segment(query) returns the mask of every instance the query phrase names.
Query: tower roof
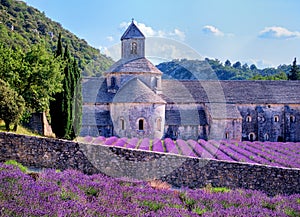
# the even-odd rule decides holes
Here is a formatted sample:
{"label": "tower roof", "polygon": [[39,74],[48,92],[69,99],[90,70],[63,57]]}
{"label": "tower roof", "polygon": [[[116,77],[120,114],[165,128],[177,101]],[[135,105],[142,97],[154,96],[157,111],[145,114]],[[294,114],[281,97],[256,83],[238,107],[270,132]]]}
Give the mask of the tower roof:
{"label": "tower roof", "polygon": [[145,39],[145,36],[143,34],[134,23],[133,19],[132,22],[129,26],[124,33],[121,38],[121,40],[134,38]]}

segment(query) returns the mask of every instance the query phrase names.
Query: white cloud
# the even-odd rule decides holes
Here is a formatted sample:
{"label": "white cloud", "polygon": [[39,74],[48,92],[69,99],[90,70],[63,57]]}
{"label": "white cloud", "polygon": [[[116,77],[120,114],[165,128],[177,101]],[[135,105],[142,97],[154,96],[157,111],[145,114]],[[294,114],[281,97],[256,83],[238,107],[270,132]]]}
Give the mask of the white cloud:
{"label": "white cloud", "polygon": [[272,26],[274,27],[266,27],[259,33],[259,37],[264,38],[282,39],[292,38],[299,37],[300,37],[300,32],[295,31],[291,31],[285,28],[277,26]]}
{"label": "white cloud", "polygon": [[[141,23],[134,21],[137,26],[146,37],[164,37],[168,38],[177,39],[183,41],[184,41],[185,37],[185,33],[182,31],[176,28],[172,31],[171,32],[167,32],[162,30],[156,30],[151,27],[146,25],[143,23]],[[131,23],[132,22],[125,23],[127,22],[123,22],[120,24],[120,28],[123,30],[127,28]]]}
{"label": "white cloud", "polygon": [[112,36],[107,36],[106,39],[111,42],[115,40],[114,39]]}
{"label": "white cloud", "polygon": [[216,36],[224,36],[224,33],[217,28],[213,26],[209,25],[207,25],[203,27],[202,30],[204,33],[209,34]]}

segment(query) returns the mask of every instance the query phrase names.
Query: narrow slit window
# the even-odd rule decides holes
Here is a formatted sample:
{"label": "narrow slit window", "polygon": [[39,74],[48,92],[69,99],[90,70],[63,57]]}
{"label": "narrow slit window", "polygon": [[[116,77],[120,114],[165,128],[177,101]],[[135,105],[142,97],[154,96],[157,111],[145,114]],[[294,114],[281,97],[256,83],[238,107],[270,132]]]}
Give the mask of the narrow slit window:
{"label": "narrow slit window", "polygon": [[158,123],[156,123],[157,127],[156,125],[157,128],[157,131],[161,131],[161,118],[158,118],[156,122]]}
{"label": "narrow slit window", "polygon": [[123,119],[121,119],[121,129],[124,130],[125,130],[125,120]]}
{"label": "narrow slit window", "polygon": [[279,122],[279,116],[274,116],[274,122]]}
{"label": "narrow slit window", "polygon": [[251,116],[247,116],[246,118],[246,122],[251,122],[252,120]]}
{"label": "narrow slit window", "polygon": [[142,131],[144,130],[144,120],[142,119],[140,119],[138,123],[138,128],[141,132]]}

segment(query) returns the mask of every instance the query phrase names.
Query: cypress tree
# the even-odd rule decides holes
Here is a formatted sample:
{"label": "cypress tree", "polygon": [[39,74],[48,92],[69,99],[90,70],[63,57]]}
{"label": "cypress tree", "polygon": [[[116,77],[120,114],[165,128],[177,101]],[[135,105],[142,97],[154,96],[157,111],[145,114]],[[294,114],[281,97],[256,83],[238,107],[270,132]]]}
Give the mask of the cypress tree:
{"label": "cypress tree", "polygon": [[295,57],[293,63],[291,70],[290,71],[289,77],[288,75],[289,80],[300,80],[300,70],[298,66],[297,67],[297,62]]}
{"label": "cypress tree", "polygon": [[73,136],[75,137],[79,136],[82,120],[82,95],[81,78],[81,74],[76,60],[74,57],[73,64],[73,69],[75,85],[74,93],[73,106],[73,110],[72,108],[73,114]]}
{"label": "cypress tree", "polygon": [[59,33],[57,45],[56,54],[55,52],[55,57],[61,57],[63,53],[62,43],[61,38],[61,33]]}
{"label": "cypress tree", "polygon": [[[63,85],[63,91],[55,96],[55,101],[52,102],[50,106],[51,123],[53,131],[58,138],[73,139],[79,134],[81,124],[82,110],[82,101],[81,86],[80,81],[81,75],[76,60],[72,61],[67,44],[65,47],[64,53],[62,51],[57,51],[55,55],[60,54],[58,57],[63,58],[65,65],[63,71],[64,77],[62,85]],[[57,48],[62,50],[61,41],[61,37],[58,43]]]}

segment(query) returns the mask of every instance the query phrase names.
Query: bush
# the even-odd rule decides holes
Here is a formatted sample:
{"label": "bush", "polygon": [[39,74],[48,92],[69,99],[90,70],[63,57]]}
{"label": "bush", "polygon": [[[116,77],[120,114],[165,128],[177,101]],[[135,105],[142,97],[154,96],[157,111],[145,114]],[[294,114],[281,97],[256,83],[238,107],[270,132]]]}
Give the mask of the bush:
{"label": "bush", "polygon": [[7,165],[13,165],[20,169],[23,173],[26,173],[28,169],[26,169],[28,168],[24,166],[20,163],[15,160],[9,160],[4,163]]}

